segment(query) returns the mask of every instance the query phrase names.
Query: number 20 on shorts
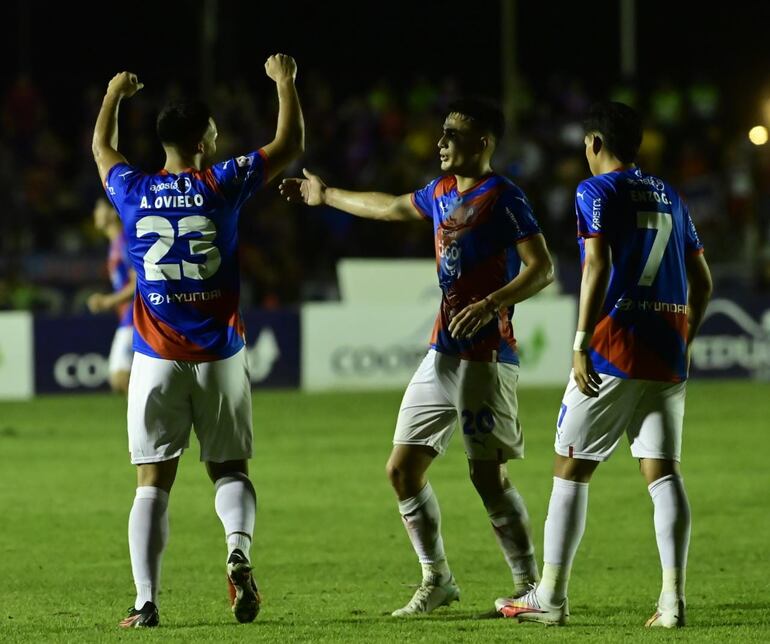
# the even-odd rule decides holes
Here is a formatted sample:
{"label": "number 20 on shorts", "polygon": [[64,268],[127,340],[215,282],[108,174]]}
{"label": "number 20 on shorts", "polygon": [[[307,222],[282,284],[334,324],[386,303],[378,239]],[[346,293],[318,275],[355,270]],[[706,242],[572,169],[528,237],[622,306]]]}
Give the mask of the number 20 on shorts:
{"label": "number 20 on shorts", "polygon": [[492,411],[488,408],[483,408],[477,412],[467,409],[463,409],[461,413],[462,421],[462,427],[464,435],[472,435],[478,432],[482,434],[487,434],[493,431],[495,424],[495,420]]}

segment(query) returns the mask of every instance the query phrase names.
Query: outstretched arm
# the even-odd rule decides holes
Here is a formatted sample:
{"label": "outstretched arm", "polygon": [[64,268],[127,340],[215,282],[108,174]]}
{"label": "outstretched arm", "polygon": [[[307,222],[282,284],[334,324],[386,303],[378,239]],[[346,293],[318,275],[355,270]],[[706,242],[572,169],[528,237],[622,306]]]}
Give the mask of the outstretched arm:
{"label": "outstretched arm", "polygon": [[573,368],[575,381],[580,391],[587,396],[594,397],[598,396],[601,379],[595,371],[588,351],[591,339],[605,300],[606,291],[611,271],[611,249],[602,236],[584,238],[585,257],[580,292],[577,331],[573,350]]}
{"label": "outstretched arm", "polygon": [[486,296],[483,300],[468,305],[453,318],[449,326],[449,330],[453,337],[461,339],[471,337],[496,316],[499,310],[527,299],[544,288],[553,281],[554,275],[553,264],[542,233],[518,243],[516,249],[526,267],[516,277],[503,287]]}
{"label": "outstretched arm", "polygon": [[409,194],[397,196],[383,193],[371,192],[355,192],[329,187],[317,176],[303,168],[304,179],[292,178],[283,180],[280,187],[281,194],[290,202],[315,206],[324,204],[363,218],[388,221],[404,221],[424,219],[413,204]]}
{"label": "outstretched arm", "polygon": [[279,110],[275,138],[268,144],[263,149],[268,159],[267,170],[267,181],[271,180],[280,173],[296,158],[304,151],[305,128],[302,112],[295,84],[297,69],[295,60],[290,56],[282,54],[276,54],[269,57],[265,64],[265,70],[268,77],[275,81],[279,103]]}
{"label": "outstretched arm", "polygon": [[118,152],[118,111],[121,100],[132,96],[144,86],[138,79],[136,75],[128,72],[121,72],[112,78],[110,82],[97,118],[92,141],[92,152],[103,184],[106,180],[107,174],[112,167],[118,163],[125,163],[126,159]]}
{"label": "outstretched arm", "polygon": [[87,305],[91,313],[98,313],[105,312],[118,307],[124,303],[132,301],[134,297],[136,286],[136,274],[132,269],[129,273],[129,278],[125,286],[118,291],[109,294],[95,293],[90,296],[87,301]]}

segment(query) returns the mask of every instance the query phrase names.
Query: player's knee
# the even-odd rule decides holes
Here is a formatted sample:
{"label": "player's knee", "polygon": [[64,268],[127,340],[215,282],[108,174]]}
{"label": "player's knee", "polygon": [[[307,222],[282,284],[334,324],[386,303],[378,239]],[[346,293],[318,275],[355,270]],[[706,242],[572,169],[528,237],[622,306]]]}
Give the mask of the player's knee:
{"label": "player's knee", "polygon": [[404,477],[404,472],[402,467],[391,459],[386,463],[386,474],[392,486],[397,489],[402,485]]}
{"label": "player's knee", "polygon": [[596,461],[566,457],[556,454],[554,462],[554,476],[558,478],[570,481],[582,483],[589,483],[593,474],[600,463]]}
{"label": "player's knee", "polygon": [[499,463],[472,461],[469,462],[469,473],[471,481],[478,493],[483,498],[491,498],[502,493],[505,489],[504,483],[505,479]]}
{"label": "player's knee", "polygon": [[679,465],[676,461],[670,460],[641,458],[640,461],[640,471],[648,485],[665,476],[679,476]]}
{"label": "player's knee", "polygon": [[420,473],[411,470],[403,463],[389,460],[386,466],[386,473],[392,486],[399,498],[406,498],[416,495],[422,487],[422,477]]}
{"label": "player's knee", "polygon": [[222,479],[227,477],[232,478],[238,478],[248,482],[251,486],[251,482],[248,476],[248,462],[245,460],[232,460],[219,463],[218,462],[208,461],[205,463],[206,469],[211,481],[215,483]]}
{"label": "player's knee", "polygon": [[143,487],[148,486],[161,488],[168,492],[172,487],[175,479],[178,462],[178,457],[168,461],[164,461],[156,463],[143,464],[137,465],[137,487]]}

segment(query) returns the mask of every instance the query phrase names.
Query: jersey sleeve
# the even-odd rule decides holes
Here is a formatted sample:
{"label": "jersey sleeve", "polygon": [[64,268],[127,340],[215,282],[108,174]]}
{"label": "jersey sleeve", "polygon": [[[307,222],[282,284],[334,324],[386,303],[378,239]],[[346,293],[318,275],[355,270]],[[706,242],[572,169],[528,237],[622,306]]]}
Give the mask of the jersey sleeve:
{"label": "jersey sleeve", "polygon": [[508,244],[517,244],[541,233],[541,229],[537,221],[530,203],[522,191],[517,189],[513,189],[504,191],[495,206],[496,210],[502,213],[503,229],[503,234]]}
{"label": "jersey sleeve", "polygon": [[685,219],[685,249],[688,254],[697,254],[703,252],[704,248],[702,243],[698,235],[696,228],[686,205],[682,202],[682,208]]}
{"label": "jersey sleeve", "polygon": [[436,185],[441,178],[438,178],[433,180],[423,188],[412,193],[411,196],[411,201],[413,205],[422,216],[429,221],[433,221],[433,205]]}
{"label": "jersey sleeve", "polygon": [[608,195],[606,190],[594,182],[588,180],[580,183],[576,192],[575,204],[577,217],[577,231],[578,237],[591,237],[601,235],[604,231],[604,215],[608,207]]}
{"label": "jersey sleeve", "polygon": [[137,168],[125,163],[117,163],[108,171],[105,183],[105,191],[107,196],[119,215],[124,204],[127,196],[131,190],[141,178],[142,174]]}
{"label": "jersey sleeve", "polygon": [[230,203],[237,207],[241,205],[266,183],[268,158],[262,149],[255,151],[245,155],[229,159],[211,167],[211,171],[216,182]]}

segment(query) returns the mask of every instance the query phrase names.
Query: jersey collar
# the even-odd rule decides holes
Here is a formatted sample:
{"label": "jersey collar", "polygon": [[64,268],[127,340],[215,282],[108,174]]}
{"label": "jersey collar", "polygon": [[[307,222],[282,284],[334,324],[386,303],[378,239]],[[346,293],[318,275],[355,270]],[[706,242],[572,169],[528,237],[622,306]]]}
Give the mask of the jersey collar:
{"label": "jersey collar", "polygon": [[454,178],[455,184],[455,188],[457,192],[460,197],[464,197],[476,190],[485,183],[497,177],[496,173],[493,172],[483,176],[475,183],[469,188],[461,192],[457,186],[457,182],[456,177]]}

